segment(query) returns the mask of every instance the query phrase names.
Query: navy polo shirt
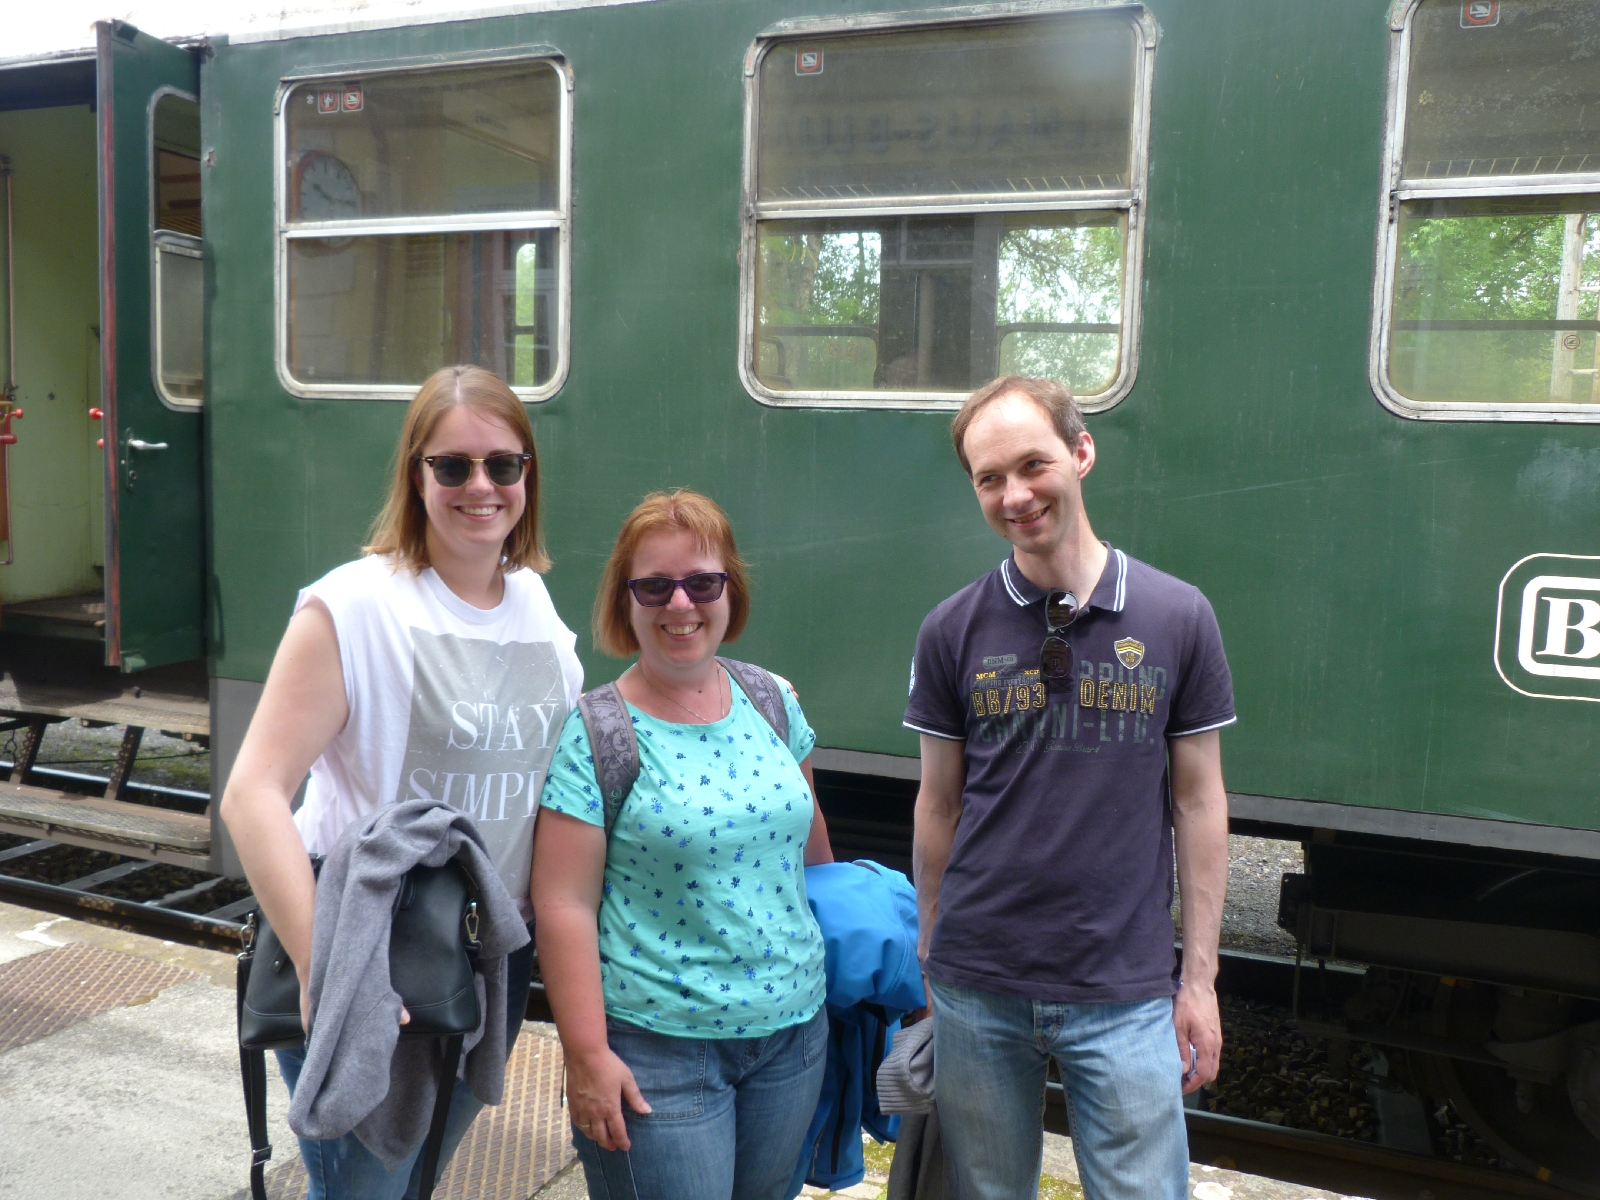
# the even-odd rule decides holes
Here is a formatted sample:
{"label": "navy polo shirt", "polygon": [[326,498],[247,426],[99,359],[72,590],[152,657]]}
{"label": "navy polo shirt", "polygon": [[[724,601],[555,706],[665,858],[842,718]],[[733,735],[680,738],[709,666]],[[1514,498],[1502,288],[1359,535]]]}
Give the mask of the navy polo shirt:
{"label": "navy polo shirt", "polygon": [[905,725],[918,732],[965,743],[962,808],[942,886],[926,971],[943,983],[1049,1001],[1122,1003],[1175,992],[1172,826],[1167,781],[1167,739],[1219,728],[1235,721],[1230,676],[1215,615],[1200,590],[1113,549],[1086,608],[1064,635],[1075,651],[1075,679],[1046,688],[1038,673],[1046,592],[1026,579],[1011,558],[931,611],[918,633]]}

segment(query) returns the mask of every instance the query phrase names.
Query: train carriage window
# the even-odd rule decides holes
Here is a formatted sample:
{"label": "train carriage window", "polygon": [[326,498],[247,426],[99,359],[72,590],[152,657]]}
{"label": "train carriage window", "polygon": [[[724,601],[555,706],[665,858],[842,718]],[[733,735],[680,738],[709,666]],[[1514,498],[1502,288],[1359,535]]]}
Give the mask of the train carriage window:
{"label": "train carriage window", "polygon": [[204,401],[203,340],[203,287],[199,105],[193,97],[172,91],[160,92],[151,108],[152,219],[152,366],[158,394],[170,407],[193,408]]}
{"label": "train carriage window", "polygon": [[995,375],[1014,371],[1064,380],[1090,409],[1109,407],[1131,387],[1135,360],[1139,198],[1143,188],[1146,97],[1154,40],[1137,8],[1097,9],[1019,20],[835,34],[828,29],[759,43],[747,95],[754,112],[746,172],[743,376],[752,393],[767,403],[946,407]]}
{"label": "train carriage window", "polygon": [[526,401],[553,395],[566,373],[568,82],[559,62],[540,59],[297,82],[284,92],[281,177],[281,371],[297,395],[407,397],[438,366],[474,361],[501,374]]}
{"label": "train carriage window", "polygon": [[1600,420],[1600,48],[1600,7],[1587,0],[1419,0],[1396,32],[1397,92],[1391,103],[1390,169],[1372,356],[1374,385],[1385,402],[1403,415],[1441,419]]}

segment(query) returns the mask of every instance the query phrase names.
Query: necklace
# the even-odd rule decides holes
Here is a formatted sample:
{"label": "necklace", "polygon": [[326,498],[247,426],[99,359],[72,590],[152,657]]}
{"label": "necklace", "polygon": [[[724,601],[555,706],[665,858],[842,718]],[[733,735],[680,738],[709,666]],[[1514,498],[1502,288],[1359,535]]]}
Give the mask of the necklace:
{"label": "necklace", "polygon": [[[674,699],[655,686],[644,669],[642,663],[638,664],[639,673],[649,689],[662,699],[695,717],[698,722],[705,724],[713,723],[714,719],[706,718],[691,707]],[[721,692],[720,681],[716,686],[716,697],[720,706]]]}

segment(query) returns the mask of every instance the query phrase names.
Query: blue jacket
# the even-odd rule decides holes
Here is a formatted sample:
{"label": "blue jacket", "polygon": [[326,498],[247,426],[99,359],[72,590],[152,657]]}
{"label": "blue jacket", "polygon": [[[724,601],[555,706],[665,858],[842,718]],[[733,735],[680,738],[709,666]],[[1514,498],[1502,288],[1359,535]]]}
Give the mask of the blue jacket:
{"label": "blue jacket", "polygon": [[822,864],[804,869],[808,901],[820,927],[825,944],[829,1041],[825,1076],[818,1105],[788,1195],[796,1197],[805,1183],[837,1190],[864,1179],[863,1128],[880,1142],[895,1140],[900,1117],[882,1115],[877,1106],[876,1072],[905,1013],[926,1004],[917,949],[917,915],[915,889],[903,874],[864,860],[857,863]]}

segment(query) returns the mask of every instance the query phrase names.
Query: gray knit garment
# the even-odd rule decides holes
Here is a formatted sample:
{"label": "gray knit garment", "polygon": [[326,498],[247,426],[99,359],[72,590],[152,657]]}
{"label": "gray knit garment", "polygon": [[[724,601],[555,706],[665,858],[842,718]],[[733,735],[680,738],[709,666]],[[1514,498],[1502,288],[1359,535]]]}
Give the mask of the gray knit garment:
{"label": "gray knit garment", "polygon": [[879,1110],[888,1114],[926,1114],[934,1111],[934,1057],[933,1020],[931,1016],[895,1032],[891,1051],[880,1063],[876,1076]]}
{"label": "gray knit garment", "polygon": [[318,1141],[352,1133],[393,1172],[426,1138],[443,1063],[443,1040],[434,1038],[399,1039],[401,999],[391,986],[388,963],[392,913],[403,875],[415,865],[441,866],[455,857],[475,882],[481,918],[477,986],[482,1023],[467,1040],[461,1076],[479,1100],[491,1105],[501,1102],[504,1080],[506,1017],[505,956],[529,942],[527,929],[486,853],[470,817],[433,799],[390,804],[350,827],[326,859],[317,880],[309,989],[313,1015],[305,1062],[289,1110],[289,1126],[299,1136]]}

